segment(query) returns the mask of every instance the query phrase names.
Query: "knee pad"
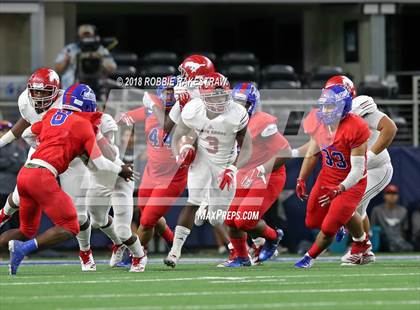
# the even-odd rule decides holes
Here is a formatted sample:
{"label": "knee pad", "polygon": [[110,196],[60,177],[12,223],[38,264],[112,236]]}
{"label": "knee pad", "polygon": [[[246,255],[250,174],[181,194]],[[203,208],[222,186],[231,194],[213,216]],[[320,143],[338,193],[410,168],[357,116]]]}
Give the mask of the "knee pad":
{"label": "knee pad", "polygon": [[81,230],[85,230],[86,229],[82,229],[82,225],[83,227],[87,222],[89,226],[89,224],[90,224],[88,216],[85,214],[78,214],[78,222],[81,228]]}
{"label": "knee pad", "polygon": [[19,207],[20,203],[19,192],[18,194],[17,186],[16,186],[12,194],[12,200],[14,204],[18,207]]}
{"label": "knee pad", "polygon": [[126,225],[118,224],[115,228],[116,233],[121,240],[125,241],[129,239],[132,235],[132,233],[131,228]]}
{"label": "knee pad", "polygon": [[86,217],[86,220],[81,222],[80,218],[78,218],[79,225],[80,229],[80,231],[84,231],[89,228],[90,224],[90,222],[89,218]]}
{"label": "knee pad", "polygon": [[235,227],[240,230],[245,231],[249,231],[253,229],[254,229],[258,222],[259,221],[251,220],[236,219],[235,222]]}

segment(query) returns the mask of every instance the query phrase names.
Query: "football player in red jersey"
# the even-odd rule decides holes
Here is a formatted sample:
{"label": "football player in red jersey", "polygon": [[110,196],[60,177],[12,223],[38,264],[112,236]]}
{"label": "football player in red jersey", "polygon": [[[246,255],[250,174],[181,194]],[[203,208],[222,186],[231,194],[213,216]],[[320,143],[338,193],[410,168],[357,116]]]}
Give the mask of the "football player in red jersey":
{"label": "football player in red jersey", "polygon": [[[320,255],[331,243],[333,238],[342,225],[347,225],[355,242],[354,253],[361,261],[364,255],[370,251],[371,245],[368,237],[363,231],[361,219],[355,211],[364,193],[366,186],[366,161],[367,141],[370,135],[367,125],[359,116],[349,113],[352,106],[352,97],[350,93],[344,86],[336,85],[322,91],[321,97],[318,101],[319,110],[316,114],[312,112],[305,121],[304,126],[306,132],[312,136],[297,182],[296,191],[298,197],[303,200],[308,199],[305,223],[307,227],[313,229],[317,228],[321,230],[312,246],[302,259],[295,264],[295,268],[311,268],[314,259]],[[305,182],[308,177],[315,167],[321,153],[323,158],[322,169],[308,198]]]}
{"label": "football player in red jersey", "polygon": [[127,125],[131,125],[137,122],[144,122],[147,147],[148,160],[144,172],[138,191],[138,205],[141,211],[140,226],[138,232],[141,242],[145,247],[153,236],[155,230],[164,238],[167,243],[171,245],[173,240],[173,233],[167,225],[163,216],[168,212],[170,208],[186,188],[187,179],[188,165],[179,166],[172,154],[170,136],[166,137],[163,127],[163,106],[167,107],[175,104],[174,89],[176,82],[176,77],[170,76],[163,80],[162,84],[157,88],[156,95],[148,92],[144,93],[143,102],[144,106],[127,112],[120,118],[119,123],[123,122]]}
{"label": "football player in red jersey", "polygon": [[[131,167],[126,165],[120,166],[116,165],[104,157],[96,143],[96,133],[102,113],[82,113],[96,111],[96,100],[93,92],[87,85],[80,85],[73,90],[79,92],[84,100],[78,100],[62,106],[62,109],[50,109],[41,120],[25,130],[23,136],[31,146],[36,147],[35,152],[19,173],[17,180],[18,191],[21,199],[20,210],[20,227],[6,232],[2,236],[3,241],[9,240],[10,262],[10,274],[14,275],[24,257],[37,249],[48,247],[71,238],[79,232],[79,227],[76,210],[71,199],[59,186],[56,177],[68,169],[69,164],[75,157],[87,155],[95,166],[99,169],[113,172],[128,180],[133,178],[133,172]],[[39,228],[42,212],[45,212],[55,225],[42,234],[34,238]],[[24,242],[17,240],[29,240]]]}
{"label": "football player in red jersey", "polygon": [[[284,164],[291,155],[291,150],[288,142],[277,130],[277,118],[267,113],[256,110],[260,100],[260,93],[253,83],[239,83],[233,88],[232,95],[233,100],[246,108],[250,117],[248,129],[252,138],[252,154],[248,164],[239,170],[237,175],[238,187],[236,191],[235,198],[229,210],[225,223],[229,228],[229,233],[234,252],[228,261],[218,266],[223,267],[233,267],[250,266],[251,262],[248,256],[247,243],[247,233],[254,238],[263,237],[266,241],[262,250],[258,256],[258,261],[265,261],[273,256],[284,234],[280,228],[276,230],[268,226],[262,218],[277,198],[283,189],[286,179],[286,172]],[[256,213],[259,217],[250,219],[252,212]]]}

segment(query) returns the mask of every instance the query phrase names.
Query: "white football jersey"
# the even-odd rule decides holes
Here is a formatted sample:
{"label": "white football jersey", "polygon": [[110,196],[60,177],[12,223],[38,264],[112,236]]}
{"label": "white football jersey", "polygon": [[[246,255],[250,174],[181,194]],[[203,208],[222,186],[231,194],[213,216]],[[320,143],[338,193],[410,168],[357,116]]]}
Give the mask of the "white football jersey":
{"label": "white football jersey", "polygon": [[184,108],[181,114],[182,120],[186,126],[194,130],[198,137],[198,147],[197,156],[205,156],[213,163],[217,165],[227,165],[233,163],[237,154],[237,148],[236,137],[237,133],[247,126],[249,118],[246,109],[242,106],[231,101],[227,111],[212,119],[207,118],[207,110],[204,103],[201,99],[197,98],[190,101]]}
{"label": "white football jersey", "polygon": [[[48,108],[45,112],[38,114],[35,109],[31,103],[29,98],[28,89],[26,88],[20,95],[18,99],[18,105],[20,113],[23,119],[24,119],[32,125],[36,122],[41,121],[43,116],[48,110]],[[62,102],[63,91],[61,89],[58,96],[56,100],[49,108],[49,109],[54,108],[61,108]]]}
{"label": "white football jersey", "polygon": [[[380,133],[377,129],[379,123],[382,118],[383,117],[387,115],[377,109],[375,112],[368,114],[364,115],[364,119],[367,123],[370,129],[371,133],[371,135],[368,141],[368,149],[370,150],[372,146],[376,142],[378,138]],[[390,156],[387,149],[384,149],[382,152],[377,155],[377,158],[378,166],[382,166],[383,165],[391,162]]]}
{"label": "white football jersey", "polygon": [[[175,94],[181,93],[186,91],[190,94],[191,98],[192,99],[196,98],[200,98],[200,94],[199,89],[198,87],[194,88],[188,88],[180,86],[175,86],[174,89]],[[177,101],[170,111],[169,116],[174,123],[178,124],[181,117],[181,109],[178,101]]]}

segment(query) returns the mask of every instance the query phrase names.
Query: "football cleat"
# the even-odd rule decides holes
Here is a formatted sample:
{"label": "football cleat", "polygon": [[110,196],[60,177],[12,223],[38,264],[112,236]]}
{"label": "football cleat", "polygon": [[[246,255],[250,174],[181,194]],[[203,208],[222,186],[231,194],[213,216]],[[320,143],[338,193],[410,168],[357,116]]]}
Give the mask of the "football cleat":
{"label": "football cleat", "polygon": [[338,232],[337,232],[335,237],[337,242],[341,242],[344,238],[346,234],[346,231],[344,227],[342,226],[341,226]]}
{"label": "football cleat", "polygon": [[308,269],[312,267],[314,258],[312,258],[307,254],[305,254],[300,260],[296,262],[294,266],[295,268]]}
{"label": "football cleat", "polygon": [[170,253],[169,253],[167,257],[164,260],[164,264],[170,267],[175,268],[177,263],[179,259],[179,258],[174,255]]}
{"label": "football cleat", "polygon": [[131,266],[132,262],[132,255],[128,253],[130,252],[128,251],[124,251],[123,257],[122,261],[116,264],[116,267],[129,268]]}
{"label": "football cleat", "polygon": [[267,260],[274,256],[275,253],[278,247],[280,242],[284,236],[284,232],[280,229],[276,229],[277,234],[277,238],[274,240],[266,240],[262,249],[258,256],[258,262],[262,262]]}
{"label": "football cleat", "polygon": [[11,219],[11,216],[6,214],[5,213],[4,208],[0,210],[0,228],[5,224]]}
{"label": "football cleat", "polygon": [[371,251],[372,247],[371,241],[367,238],[361,242],[353,242],[352,245],[351,250],[342,257],[341,260],[343,264],[341,265],[358,265],[367,264],[375,261],[375,254]]}
{"label": "football cleat", "polygon": [[248,267],[252,265],[252,263],[249,257],[244,258],[240,257],[235,257],[235,258],[231,260],[227,260],[227,261],[216,266],[219,267],[229,267],[233,268],[238,267]]}
{"label": "football cleat", "polygon": [[79,257],[82,271],[96,271],[96,263],[95,263],[91,249],[87,251],[79,251]]}
{"label": "football cleat", "polygon": [[11,275],[15,275],[19,266],[24,258],[25,256],[22,245],[23,246],[24,242],[15,240],[11,240],[10,242],[9,240],[8,246],[10,254],[9,273]]}
{"label": "football cleat", "polygon": [[126,248],[127,247],[123,244],[119,245],[114,245],[116,244],[112,245],[112,255],[109,263],[111,267],[115,267],[118,263],[122,261],[124,252]]}
{"label": "football cleat", "polygon": [[147,262],[147,256],[145,255],[140,258],[132,257],[132,263],[129,272],[144,272]]}

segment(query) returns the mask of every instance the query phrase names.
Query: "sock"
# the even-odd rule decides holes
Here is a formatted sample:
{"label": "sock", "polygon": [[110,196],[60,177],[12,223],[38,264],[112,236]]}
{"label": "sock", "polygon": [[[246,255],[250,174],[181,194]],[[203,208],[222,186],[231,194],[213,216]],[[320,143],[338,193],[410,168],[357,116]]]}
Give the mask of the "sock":
{"label": "sock", "polygon": [[89,225],[87,229],[83,230],[83,231],[81,230],[78,235],[76,235],[77,240],[81,251],[86,251],[90,250],[90,246],[91,230],[91,225]]}
{"label": "sock", "polygon": [[35,238],[25,241],[22,247],[22,248],[24,255],[26,255],[36,250],[37,250],[38,246],[37,242]]}
{"label": "sock", "polygon": [[358,242],[362,242],[366,240],[366,236],[367,237],[365,232],[363,232],[362,236],[359,238],[352,237],[353,241]]}
{"label": "sock", "polygon": [[3,209],[4,210],[4,214],[8,215],[9,216],[13,215],[17,210],[18,212],[18,208],[13,208],[9,203],[8,199],[7,199]]}
{"label": "sock", "polygon": [[277,232],[272,228],[267,225],[265,225],[262,235],[264,238],[271,241],[276,240],[277,236]]}
{"label": "sock", "polygon": [[172,244],[174,239],[174,234],[172,230],[170,229],[168,225],[167,224],[165,230],[162,234],[162,238],[169,244]]}
{"label": "sock", "polygon": [[314,242],[313,244],[307,253],[310,257],[314,259],[318,257],[323,251],[324,249],[319,248],[318,245]]}
{"label": "sock", "polygon": [[231,238],[231,242],[238,257],[244,258],[248,258],[248,252],[246,242],[247,236],[246,238],[246,234],[243,238],[239,238],[235,239],[236,238]]}
{"label": "sock", "polygon": [[259,238],[252,239],[253,242],[256,247],[259,247],[264,245],[265,241],[265,239],[261,237],[257,237]]}
{"label": "sock", "polygon": [[177,225],[175,229],[175,233],[172,247],[170,251],[170,254],[175,256],[179,258],[181,255],[181,251],[184,244],[187,238],[191,231],[187,228],[186,227]]}
{"label": "sock", "polygon": [[136,235],[136,241],[133,243],[129,245],[127,245],[128,248],[131,252],[134,258],[140,258],[144,256],[145,254],[141,245],[139,238]]}
{"label": "sock", "polygon": [[112,222],[109,226],[102,228],[99,229],[104,232],[111,240],[114,244],[119,245],[123,243],[117,235],[114,228],[114,223]]}

